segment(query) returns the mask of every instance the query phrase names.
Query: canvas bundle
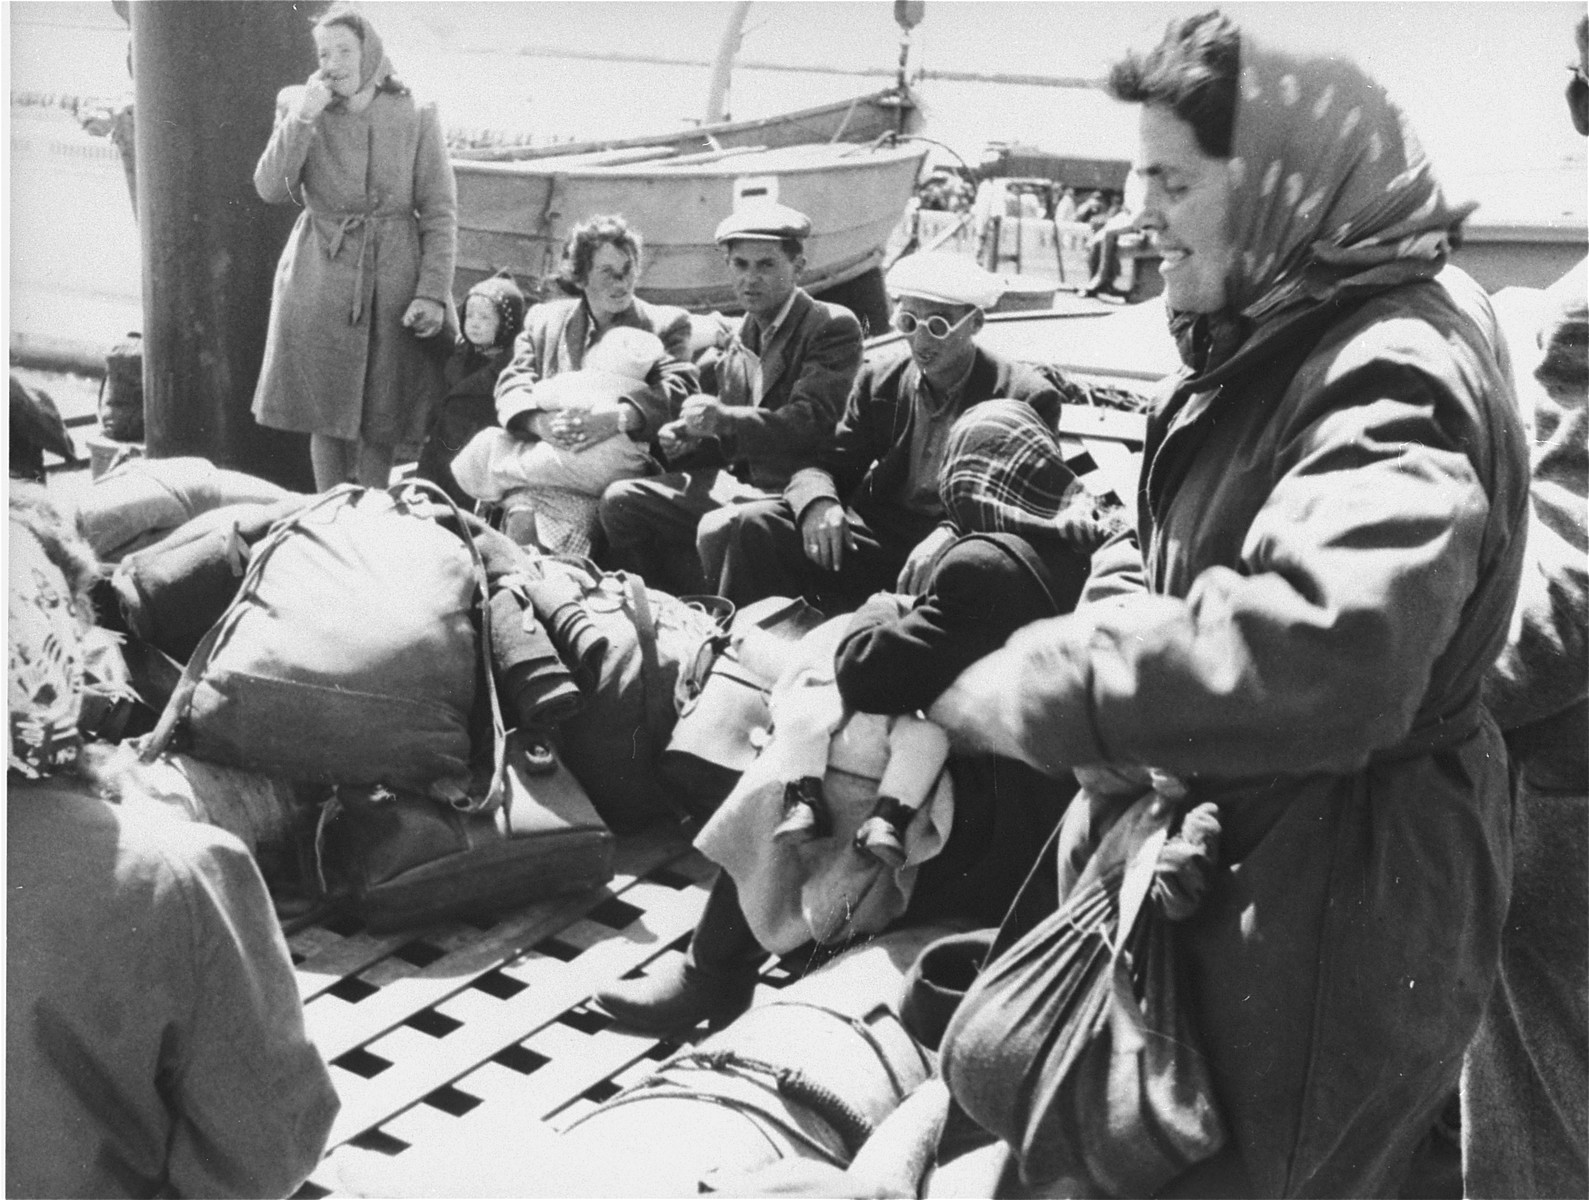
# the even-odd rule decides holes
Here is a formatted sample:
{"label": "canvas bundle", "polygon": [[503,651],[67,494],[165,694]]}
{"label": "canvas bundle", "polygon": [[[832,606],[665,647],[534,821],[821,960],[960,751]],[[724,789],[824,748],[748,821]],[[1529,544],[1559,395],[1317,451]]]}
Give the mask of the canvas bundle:
{"label": "canvas bundle", "polygon": [[[485,795],[470,794],[470,720],[479,679],[492,690],[484,612],[485,572],[474,544],[436,523],[433,496],[462,521],[440,489],[364,489],[345,484],[277,523],[254,549],[236,597],[196,648],[143,754],[153,758],[183,726],[190,751],[200,758],[305,782],[388,786],[424,793],[464,808],[491,807],[500,800],[500,736],[496,737],[498,768]],[[492,696],[492,720],[499,735],[501,722]]]}

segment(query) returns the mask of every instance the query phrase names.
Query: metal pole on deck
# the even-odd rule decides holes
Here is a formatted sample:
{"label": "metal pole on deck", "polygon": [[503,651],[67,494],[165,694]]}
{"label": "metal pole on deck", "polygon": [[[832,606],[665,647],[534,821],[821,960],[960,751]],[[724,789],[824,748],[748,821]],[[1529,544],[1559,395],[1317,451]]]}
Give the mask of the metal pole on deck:
{"label": "metal pole on deck", "polygon": [[233,3],[192,3],[185,0],[143,0],[130,6],[136,103],[137,202],[143,267],[144,377],[147,452],[153,457],[194,455],[301,490],[313,491],[306,437],[258,427],[249,410],[262,359],[275,266],[297,212],[294,208],[266,205],[253,190],[252,169],[271,132],[276,94],[283,85],[304,80],[315,67],[310,23],[326,6],[325,1],[249,0]]}

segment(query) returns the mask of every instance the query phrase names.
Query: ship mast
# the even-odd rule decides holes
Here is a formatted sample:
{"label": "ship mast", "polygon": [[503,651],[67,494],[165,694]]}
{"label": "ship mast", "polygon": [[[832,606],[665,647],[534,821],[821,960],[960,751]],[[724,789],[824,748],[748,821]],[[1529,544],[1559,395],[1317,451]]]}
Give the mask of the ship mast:
{"label": "ship mast", "polygon": [[712,69],[704,124],[708,126],[726,121],[733,62],[742,41],[744,23],[750,7],[750,0],[736,0],[730,11]]}

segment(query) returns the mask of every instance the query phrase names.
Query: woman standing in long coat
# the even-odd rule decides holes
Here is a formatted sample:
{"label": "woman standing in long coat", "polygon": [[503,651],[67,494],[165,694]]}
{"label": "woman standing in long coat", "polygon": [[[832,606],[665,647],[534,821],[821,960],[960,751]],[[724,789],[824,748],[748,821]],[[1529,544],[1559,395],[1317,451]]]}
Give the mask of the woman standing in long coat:
{"label": "woman standing in long coat", "polygon": [[371,487],[386,485],[398,444],[422,441],[431,407],[440,400],[447,338],[438,338],[445,323],[456,254],[456,186],[435,105],[418,103],[396,78],[377,33],[358,12],[339,7],[326,14],[313,29],[320,66],[305,85],[283,89],[278,98],[276,128],[254,171],[255,188],[265,201],[304,206],[281,258],[275,279],[269,333],[252,412],[263,426],[309,433],[316,485],[322,490],[350,479]]}

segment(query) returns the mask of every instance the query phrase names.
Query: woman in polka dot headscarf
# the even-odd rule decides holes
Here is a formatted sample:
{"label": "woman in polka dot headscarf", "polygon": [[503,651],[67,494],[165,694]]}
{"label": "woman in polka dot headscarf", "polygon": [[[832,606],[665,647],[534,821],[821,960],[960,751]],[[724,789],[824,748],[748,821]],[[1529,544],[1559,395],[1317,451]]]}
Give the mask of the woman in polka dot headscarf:
{"label": "woman in polka dot headscarf", "polygon": [[1479,684],[1504,639],[1522,559],[1527,467],[1505,353],[1487,296],[1445,260],[1466,209],[1449,204],[1398,108],[1350,61],[1275,51],[1212,12],[1172,24],[1158,48],[1124,58],[1109,78],[1115,98],[1140,106],[1138,170],[1148,185],[1139,223],[1155,240],[1184,369],[1166,383],[1146,437],[1137,532],[1095,553],[1089,593],[1073,615],[1028,626],[958,679],[929,713],[964,745],[1019,758],[1056,775],[1074,769],[1088,787],[1070,812],[1093,818],[1170,776],[1186,785],[1183,806],[1218,805],[1225,859],[1199,912],[1174,930],[1187,972],[1188,998],[1229,1134],[1224,1145],[1169,1186],[1166,1195],[1395,1195],[1411,1152],[1450,1090],[1492,982],[1509,885],[1509,789],[1504,742],[1479,702]]}

